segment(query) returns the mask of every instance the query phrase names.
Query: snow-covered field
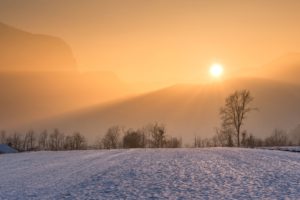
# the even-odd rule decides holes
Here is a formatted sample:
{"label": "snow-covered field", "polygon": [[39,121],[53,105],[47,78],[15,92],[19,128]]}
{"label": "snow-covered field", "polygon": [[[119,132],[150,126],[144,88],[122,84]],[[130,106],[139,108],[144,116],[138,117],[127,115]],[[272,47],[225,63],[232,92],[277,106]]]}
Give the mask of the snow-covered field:
{"label": "snow-covered field", "polygon": [[40,152],[0,155],[0,199],[106,199],[300,199],[300,154],[282,151],[277,151],[253,149],[223,148],[211,148],[207,149],[147,149],[125,150],[54,152]]}

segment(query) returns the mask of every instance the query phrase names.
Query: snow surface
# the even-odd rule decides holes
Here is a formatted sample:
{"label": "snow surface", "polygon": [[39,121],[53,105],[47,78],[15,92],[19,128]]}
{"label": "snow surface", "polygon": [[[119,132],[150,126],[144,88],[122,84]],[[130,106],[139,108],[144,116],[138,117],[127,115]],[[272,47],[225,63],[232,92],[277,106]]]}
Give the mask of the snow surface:
{"label": "snow surface", "polygon": [[275,151],[259,149],[219,148],[208,148],[206,149],[151,149],[80,151],[62,152],[38,152],[0,155],[0,199],[103,199],[300,199],[300,154],[282,151]]}

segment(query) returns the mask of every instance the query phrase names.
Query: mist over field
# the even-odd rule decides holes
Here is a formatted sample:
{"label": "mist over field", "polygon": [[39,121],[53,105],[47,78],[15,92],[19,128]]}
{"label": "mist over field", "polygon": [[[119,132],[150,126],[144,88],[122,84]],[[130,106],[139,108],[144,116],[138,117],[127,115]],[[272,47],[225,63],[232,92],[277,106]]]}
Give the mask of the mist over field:
{"label": "mist over field", "polygon": [[[104,71],[88,71],[82,72],[77,69],[75,63],[70,69],[62,68],[58,69],[49,67],[56,62],[65,66],[64,62],[71,62],[73,56],[66,55],[62,60],[59,47],[63,53],[65,44],[57,45],[56,54],[60,56],[51,58],[48,68],[34,58],[36,53],[47,54],[50,48],[36,47],[36,51],[20,49],[16,43],[23,41],[33,45],[40,42],[32,38],[39,37],[2,24],[1,29],[4,33],[15,33],[0,35],[6,42],[7,48],[11,48],[12,52],[5,52],[11,56],[15,53],[15,59],[7,57],[3,60],[1,66],[13,66],[4,63],[10,61],[21,61],[26,58],[27,64],[15,63],[13,68],[3,68],[0,73],[1,91],[1,128],[13,131],[25,131],[29,129],[35,129],[40,132],[46,129],[52,130],[56,128],[66,132],[79,131],[91,140],[103,135],[110,126],[117,125],[137,128],[151,122],[160,122],[165,124],[169,133],[174,136],[181,137],[186,141],[191,142],[195,136],[208,137],[214,134],[216,128],[219,124],[219,110],[223,103],[226,96],[235,90],[247,88],[252,92],[255,99],[255,106],[259,108],[259,112],[254,113],[248,120],[247,129],[256,136],[263,137],[271,133],[274,128],[281,128],[290,131],[299,124],[300,113],[298,104],[300,87],[295,75],[299,69],[299,54],[288,54],[253,72],[253,75],[236,77],[204,83],[181,83],[167,86],[143,85],[146,89],[142,90],[143,84],[123,81],[112,72]],[[50,38],[45,44],[55,46]],[[44,68],[37,67],[31,68],[27,66],[36,64]],[[9,40],[16,45],[9,45]],[[47,40],[48,35],[42,37]],[[22,55],[25,51],[29,55]],[[44,57],[42,62],[46,62]]]}
{"label": "mist over field", "polygon": [[[83,21],[75,25],[70,25],[70,16],[79,17],[90,9],[87,7],[80,9],[78,0],[71,3],[74,8],[71,12],[64,2],[61,7],[71,13],[63,20],[71,26],[69,30],[64,27],[54,29],[52,24],[56,19],[51,19],[49,12],[41,15],[44,22],[49,22],[49,26],[28,20],[20,21],[23,14],[32,10],[26,6],[22,12],[14,16],[4,12],[0,15],[5,23],[0,24],[1,55],[0,60],[0,109],[0,127],[4,130],[22,132],[32,129],[40,132],[46,129],[52,130],[56,128],[69,133],[79,131],[91,141],[98,137],[103,136],[109,127],[116,125],[128,128],[139,128],[149,123],[159,122],[165,124],[170,135],[183,138],[186,142],[191,142],[195,136],[206,137],[212,136],[219,125],[219,110],[226,96],[238,89],[249,89],[255,98],[255,105],[260,110],[250,116],[246,125],[247,131],[260,138],[267,136],[276,128],[285,129],[288,133],[299,125],[299,82],[298,77],[300,61],[299,54],[292,41],[280,42],[282,48],[265,49],[272,42],[266,39],[266,44],[260,46],[257,51],[264,52],[266,56],[261,59],[246,47],[254,48],[252,44],[245,42],[244,38],[258,39],[253,36],[242,34],[240,38],[236,38],[236,42],[240,40],[249,52],[245,58],[246,50],[237,52],[235,45],[229,48],[227,54],[222,50],[227,41],[213,43],[207,55],[200,48],[205,49],[209,44],[209,40],[199,45],[202,40],[192,43],[191,38],[183,40],[182,36],[174,32],[170,40],[165,41],[166,34],[184,23],[180,21],[178,25],[170,24],[166,30],[151,23],[164,23],[147,17],[150,13],[141,14],[137,9],[129,5],[120,4],[114,7],[108,3],[91,1],[91,12],[95,12],[92,5],[97,6],[101,4],[109,9],[103,13],[112,13],[113,19],[97,17],[103,21],[103,28],[109,25],[120,29],[106,29],[98,36],[88,34],[99,33],[101,27],[84,24],[89,16],[82,17]],[[147,35],[148,28],[138,33],[138,29],[128,34],[128,41],[120,35],[113,35],[118,31],[124,35],[127,29],[122,25],[129,24],[128,30],[141,23],[131,17],[140,15],[157,35]],[[166,10],[165,4],[135,2],[137,6],[153,4],[150,10],[159,10],[159,15],[164,16],[162,9],[169,13],[163,19],[175,20],[177,11],[181,10],[176,3]],[[267,17],[262,12],[256,10],[256,1],[251,5],[238,4],[242,9],[247,5],[264,20],[252,19],[258,24],[249,26],[255,28],[262,26],[269,27],[270,34],[275,27]],[[215,79],[208,74],[209,65],[215,62],[223,64],[225,69],[222,77]],[[201,9],[204,5],[191,1],[185,3],[181,2],[186,8],[183,20],[196,24],[201,23],[191,19],[192,5]],[[207,19],[213,24],[218,24],[215,20],[224,14],[226,24],[238,22],[229,18],[225,13],[238,8],[225,8],[224,12]],[[300,30],[296,27],[285,24],[286,36],[276,36],[279,38],[289,38],[289,31],[294,33]],[[41,9],[37,12],[48,9],[45,5],[51,5],[60,18],[64,14],[57,10],[55,3],[48,2],[44,5],[37,5]],[[235,28],[228,26],[225,33],[243,33],[243,25]],[[4,0],[2,9],[18,10],[17,5]],[[207,28],[197,37],[201,39],[210,31],[217,31],[218,28]],[[132,16],[125,13],[117,13],[123,6],[132,11]],[[190,51],[195,47],[199,53],[196,61],[188,56],[195,54]],[[194,37],[193,32],[199,30],[194,27],[186,26],[186,31]],[[81,38],[77,30],[85,30],[87,34]],[[239,13],[238,16],[248,20],[248,15]],[[281,17],[287,18],[284,14],[287,8],[282,8]],[[184,52],[180,51],[174,45],[189,50]],[[121,17],[128,18],[129,22],[120,22]],[[268,38],[264,33],[257,38]],[[218,11],[224,2],[216,5]],[[139,47],[142,51],[136,51],[133,47]],[[140,36],[134,41],[129,38]],[[230,37],[230,43],[236,44]],[[267,12],[274,12],[266,7]],[[153,49],[160,50],[154,54]],[[150,63],[149,55],[153,55]],[[274,4],[280,7],[280,2]],[[205,6],[211,7],[212,3]],[[164,52],[170,52],[169,56]],[[235,54],[234,60],[231,54]],[[178,58],[179,53],[183,56]],[[23,29],[17,27],[28,27]]]}
{"label": "mist over field", "polygon": [[43,0],[0,0],[0,199],[218,199],[299,199],[300,193],[300,48],[300,0],[271,0],[259,1],[217,0],[213,1],[195,0],[169,0],[159,1],[137,0],[73,0],[65,1]]}

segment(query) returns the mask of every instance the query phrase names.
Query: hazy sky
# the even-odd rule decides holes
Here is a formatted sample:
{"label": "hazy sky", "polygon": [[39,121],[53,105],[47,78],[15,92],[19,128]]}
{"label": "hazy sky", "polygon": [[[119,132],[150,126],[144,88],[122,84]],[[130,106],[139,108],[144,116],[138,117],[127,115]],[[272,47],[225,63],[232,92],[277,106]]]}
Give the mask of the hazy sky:
{"label": "hazy sky", "polygon": [[0,0],[0,21],[31,32],[55,35],[61,37],[71,45],[80,69],[94,68],[112,71],[118,74],[122,79],[134,81],[140,80],[173,82],[184,81],[205,80],[208,67],[215,62],[223,63],[226,74],[242,72],[252,67],[258,67],[265,64],[281,55],[291,52],[300,52],[300,0],[209,0],[205,1],[197,0],[48,0]]}

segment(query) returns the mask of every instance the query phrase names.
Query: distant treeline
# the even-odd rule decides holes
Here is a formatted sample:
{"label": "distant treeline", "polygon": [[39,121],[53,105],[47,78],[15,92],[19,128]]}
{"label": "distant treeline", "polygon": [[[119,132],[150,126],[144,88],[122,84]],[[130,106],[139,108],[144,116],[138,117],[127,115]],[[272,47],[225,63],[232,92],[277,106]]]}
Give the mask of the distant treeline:
{"label": "distant treeline", "polygon": [[140,129],[131,129],[133,128],[126,129],[119,126],[113,126],[108,129],[104,136],[99,139],[93,145],[88,145],[86,138],[80,132],[76,132],[70,135],[66,135],[58,129],[54,129],[51,133],[46,130],[40,133],[36,133],[35,131],[31,130],[25,133],[20,133],[16,132],[12,134],[8,134],[5,130],[0,132],[0,144],[7,144],[21,152],[24,151],[35,151],[46,150],[51,151],[74,150],[97,149],[106,149],[129,148],[178,148],[182,146],[182,142],[181,138],[171,137],[166,134],[166,127],[162,124],[154,123],[146,126]]}
{"label": "distant treeline", "polygon": [[[25,133],[17,133],[9,134],[5,131],[0,131],[0,144],[7,144],[21,152],[24,151],[52,151],[75,150],[98,149],[117,149],[140,148],[180,148],[183,146],[182,142],[182,138],[172,137],[167,135],[165,124],[153,123],[138,129],[126,129],[119,126],[111,126],[103,136],[96,140],[94,144],[88,144],[85,136],[79,132],[75,132],[70,135],[66,135],[58,129],[55,129],[51,132],[45,131],[38,133],[32,130]],[[242,134],[240,147],[250,148],[259,147],[289,146],[300,145],[300,126],[290,134],[283,130],[275,129],[271,135],[263,139],[254,136],[244,131]],[[216,134],[210,138],[203,138],[195,136],[193,144],[186,144],[186,147],[193,147],[197,148],[202,147],[234,147],[238,146],[236,137],[234,137],[234,133],[227,131],[227,132],[216,130]]]}
{"label": "distant treeline", "polygon": [[24,151],[28,151],[49,150],[53,151],[64,150],[82,150],[87,148],[87,144],[86,140],[84,136],[78,132],[76,132],[71,135],[66,135],[58,130],[59,129],[54,129],[53,133],[46,130],[40,133],[36,133],[35,131],[31,130],[25,133],[21,133],[15,132],[13,134],[9,134],[5,131],[1,131],[0,136],[0,143],[7,144],[21,152]]}
{"label": "distant treeline", "polygon": [[[289,135],[286,131],[279,129],[275,129],[270,136],[263,139],[255,137],[253,134],[249,134],[245,131],[241,133],[242,137],[241,138],[240,147],[252,148],[257,147],[264,147],[285,146],[295,146],[293,145],[300,146],[300,129],[298,133],[296,131]],[[238,146],[237,140],[233,132],[217,130],[215,135],[211,138],[207,138],[195,137],[194,140],[194,147],[234,147]]]}
{"label": "distant treeline", "polygon": [[97,141],[96,147],[100,149],[105,149],[128,148],[178,148],[182,147],[182,139],[180,138],[168,136],[166,132],[166,128],[164,124],[154,123],[144,126],[143,128],[135,129],[130,128],[126,130],[118,126],[114,126],[108,129],[105,135]]}
{"label": "distant treeline", "polygon": [[[104,136],[97,140],[92,146],[88,146],[86,138],[80,133],[76,132],[71,135],[65,135],[57,129],[50,133],[44,131],[38,134],[31,130],[23,134],[15,133],[8,136],[4,130],[0,135],[0,143],[5,143],[10,145],[20,151],[47,150],[81,150],[89,148],[98,149],[136,148],[178,148],[182,147],[182,138],[167,136],[165,124],[152,123],[138,129],[126,129],[119,126],[113,126],[108,129]],[[225,105],[220,110],[221,126],[216,129],[216,134],[211,138],[202,139],[199,137],[195,137],[193,147],[248,147],[252,148],[257,147],[280,146],[300,145],[300,125],[295,130],[293,134],[289,135],[284,130],[275,129],[273,133],[268,137],[264,139],[258,138],[244,130],[243,127],[245,120],[250,112],[258,110],[250,105],[254,99],[248,89],[236,91],[228,96],[225,100]]]}
{"label": "distant treeline", "polygon": [[300,145],[300,138],[299,133],[293,137],[289,138],[288,134],[284,130],[275,129],[273,133],[268,137],[264,139],[256,138],[252,134],[248,134],[246,130],[242,130],[249,113],[253,111],[258,111],[258,108],[254,107],[251,105],[254,99],[252,95],[249,90],[245,89],[243,90],[238,90],[229,95],[225,100],[225,104],[221,108],[219,113],[221,122],[221,126],[216,129],[216,134],[212,138],[208,139],[202,139],[196,136],[194,142],[194,147],[214,147],[223,146],[231,147],[235,146],[240,147],[250,147],[275,146]]}
{"label": "distant treeline", "polygon": [[[241,147],[258,147],[300,145],[300,130],[295,132],[293,136],[289,136],[285,131],[277,129],[268,137],[264,139],[258,138],[244,130],[243,127],[248,116],[253,111],[258,111],[258,108],[254,107],[251,105],[254,100],[254,98],[248,89],[238,90],[229,95],[225,100],[225,104],[220,109],[219,113],[221,122],[221,126],[216,129],[216,134],[211,138],[202,139],[196,136],[194,142],[194,147]],[[164,148],[162,147],[172,148],[181,147],[182,143],[181,139],[175,138],[168,138],[166,135],[165,126],[157,123],[154,123],[144,128],[136,130],[130,129],[126,131],[121,141],[120,137],[122,130],[117,126],[109,129],[103,139],[99,141],[99,147],[107,149],[114,148],[137,148],[135,147],[144,148]]]}
{"label": "distant treeline", "polygon": [[[31,130],[23,134],[19,133],[8,134],[4,131],[0,131],[0,144],[8,144],[19,151],[37,151],[44,150],[51,151],[74,150],[96,149],[147,148],[179,148],[183,146],[181,138],[173,137],[167,135],[165,125],[157,123],[153,123],[138,129],[126,129],[119,126],[113,126],[108,129],[104,136],[99,139],[93,144],[88,145],[86,138],[80,132],[76,132],[71,135],[66,135],[57,129],[54,129],[51,133],[46,130],[40,133]],[[300,125],[292,134],[288,134],[283,130],[275,129],[272,134],[264,139],[258,138],[245,132],[242,133],[241,142],[240,146],[248,148],[261,147],[286,146],[300,145]],[[238,146],[237,141],[233,133],[217,130],[215,135],[210,138],[203,138],[195,136],[193,145],[185,145],[188,147],[233,147]]]}

